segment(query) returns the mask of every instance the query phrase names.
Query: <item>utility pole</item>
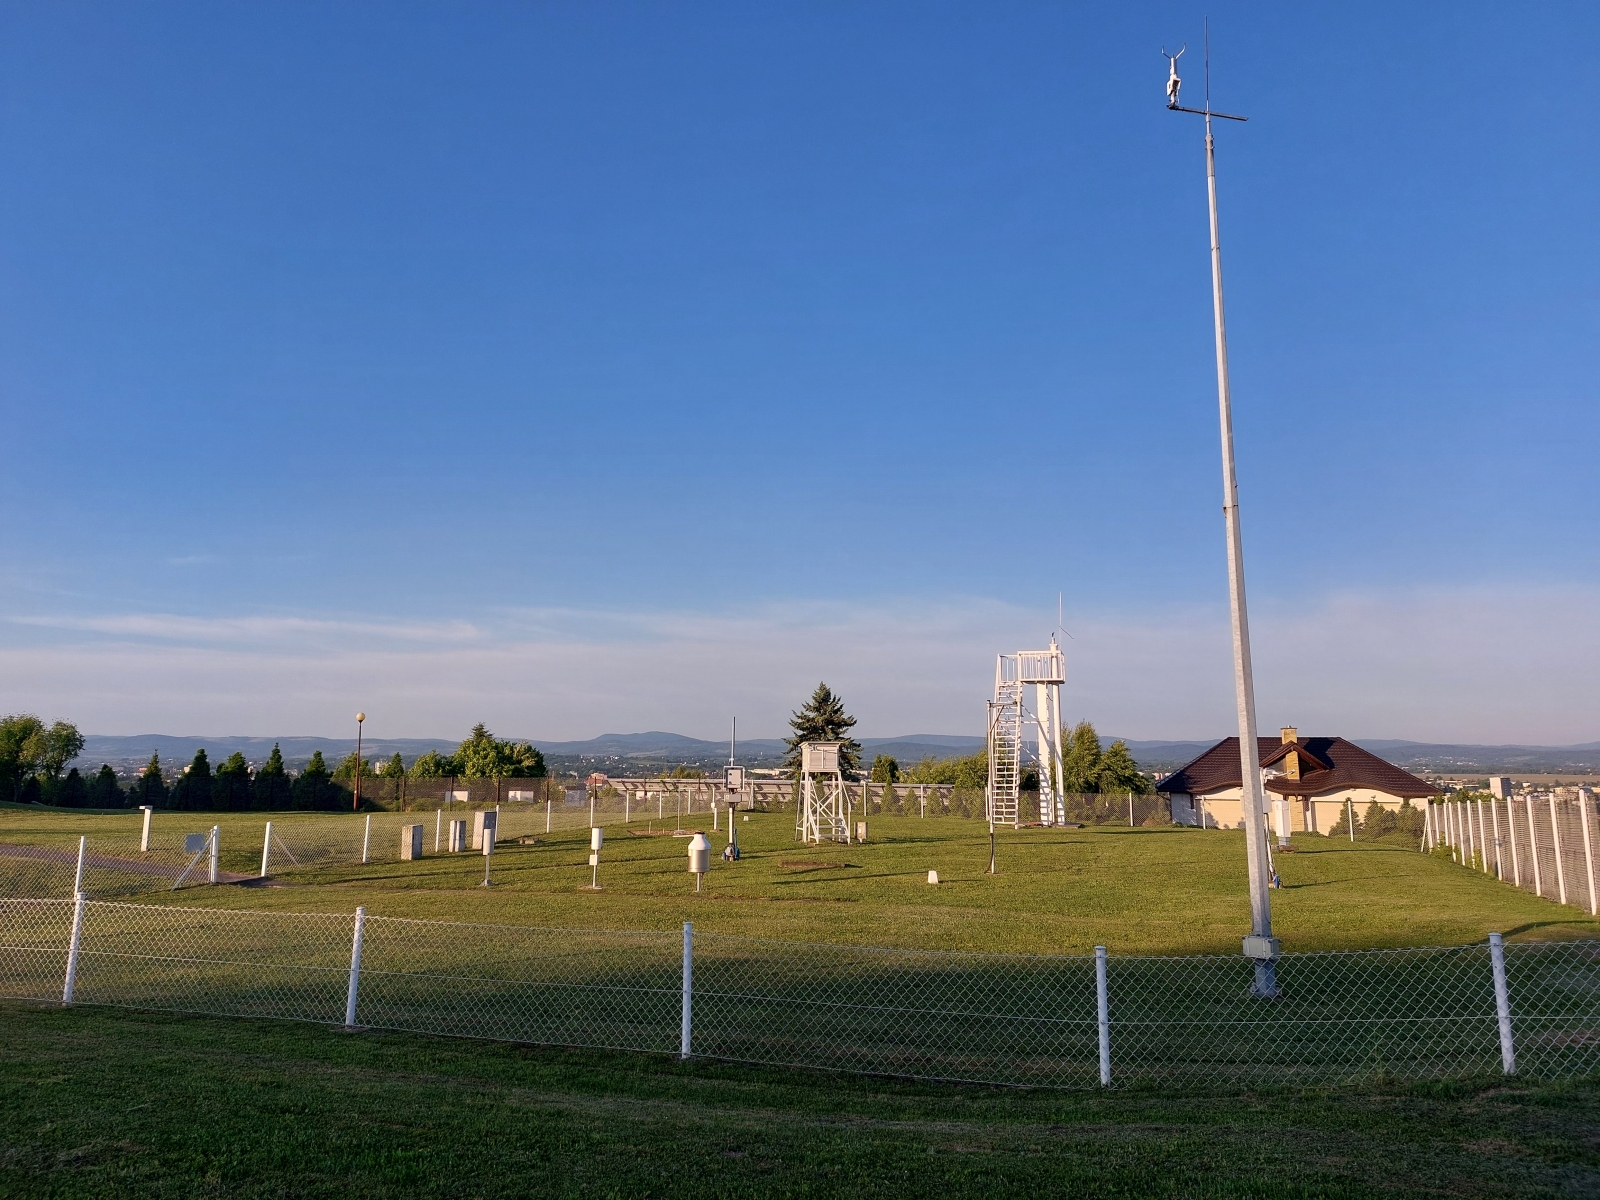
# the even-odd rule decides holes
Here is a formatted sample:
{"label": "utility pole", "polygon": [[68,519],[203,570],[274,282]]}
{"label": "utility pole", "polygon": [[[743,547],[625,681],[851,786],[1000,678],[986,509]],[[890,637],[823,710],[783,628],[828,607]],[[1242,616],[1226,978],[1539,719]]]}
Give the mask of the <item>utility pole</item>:
{"label": "utility pole", "polygon": [[364,712],[358,712],[356,715],[358,723],[358,743],[356,753],[355,780],[353,803],[353,811],[359,811],[361,799],[362,732],[365,716]]}
{"label": "utility pole", "polygon": [[1236,700],[1240,748],[1243,822],[1245,826],[1252,934],[1244,939],[1243,953],[1256,962],[1252,994],[1265,998],[1276,997],[1275,960],[1281,948],[1271,929],[1270,894],[1271,881],[1259,754],[1240,527],[1226,339],[1212,117],[1244,122],[1246,117],[1213,112],[1209,104],[1209,56],[1207,32],[1205,107],[1198,110],[1181,106],[1176,62],[1184,51],[1169,56],[1168,109],[1204,116],[1209,210],[1215,344],[1223,477],[1223,509],[1226,532]]}

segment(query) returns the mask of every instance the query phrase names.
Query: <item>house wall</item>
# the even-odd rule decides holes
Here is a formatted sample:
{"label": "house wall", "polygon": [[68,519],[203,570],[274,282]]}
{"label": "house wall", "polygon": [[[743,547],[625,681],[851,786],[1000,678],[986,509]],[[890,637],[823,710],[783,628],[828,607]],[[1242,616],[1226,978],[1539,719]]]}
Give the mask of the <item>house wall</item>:
{"label": "house wall", "polygon": [[[1375,798],[1387,810],[1398,811],[1404,799],[1369,788],[1348,788],[1322,794],[1302,802],[1291,802],[1291,830],[1327,834],[1345,813],[1347,800],[1353,803],[1357,817],[1361,817]],[[1242,787],[1231,787],[1193,796],[1176,792],[1171,798],[1174,824],[1198,826],[1203,822],[1206,828],[1242,828]],[[1268,795],[1268,818],[1270,823],[1273,797]],[[1423,801],[1413,800],[1413,807],[1420,807]]]}

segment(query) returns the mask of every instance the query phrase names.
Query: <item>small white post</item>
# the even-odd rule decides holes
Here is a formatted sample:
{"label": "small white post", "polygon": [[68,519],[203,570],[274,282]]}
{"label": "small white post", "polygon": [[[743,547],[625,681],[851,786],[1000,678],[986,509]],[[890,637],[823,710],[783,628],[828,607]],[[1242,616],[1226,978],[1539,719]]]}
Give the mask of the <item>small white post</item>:
{"label": "small white post", "polygon": [[345,1028],[355,1028],[355,1023],[358,998],[360,969],[366,912],[365,906],[356,908],[345,1014]]}
{"label": "small white post", "polygon": [[719,831],[718,818],[719,820],[719,812],[715,797],[713,796],[711,804],[711,808],[713,817],[713,828],[714,832]]}
{"label": "small white post", "polygon": [[686,921],[683,926],[680,1047],[680,1057],[686,1059],[691,1056],[692,1038],[692,979],[693,975],[692,942],[692,923]]}
{"label": "small white post", "polygon": [[1134,796],[1131,790],[1128,794],[1129,818],[1129,827],[1134,828]]}
{"label": "small white post", "polygon": [[1559,901],[1564,906],[1567,902],[1567,893],[1565,881],[1564,870],[1555,796],[1552,790],[1548,800],[1552,830],[1553,847],[1557,874]]}
{"label": "small white post", "polygon": [[1537,843],[1537,829],[1534,817],[1534,805],[1532,794],[1528,793],[1526,797],[1526,803],[1535,893],[1542,896],[1542,881]]}
{"label": "small white post", "polygon": [[1521,887],[1520,865],[1514,817],[1514,800],[1509,795],[1506,799],[1507,803],[1508,835],[1510,844],[1513,872],[1513,881],[1515,886]]}
{"label": "small white post", "polygon": [[220,826],[214,825],[211,831],[210,840],[210,852],[208,868],[209,882],[216,885],[218,879],[219,838],[220,832]]}
{"label": "small white post", "polygon": [[1431,803],[1424,806],[1424,831],[1421,846],[1422,852],[1427,852],[1431,847],[1431,831],[1432,807]]}
{"label": "small white post", "polygon": [[272,835],[272,822],[268,821],[265,826],[260,871],[260,877],[266,877],[268,873],[269,858]]}
{"label": "small white post", "polygon": [[632,793],[631,789],[624,789],[624,803],[625,807],[624,816],[624,823],[625,827],[630,821],[631,817],[631,801]]}
{"label": "small white post", "polygon": [[1477,850],[1477,842],[1480,838],[1475,840],[1472,822],[1471,800],[1462,801],[1462,813],[1466,826],[1466,855],[1463,863],[1471,869],[1472,860]]}
{"label": "small white post", "polygon": [[80,836],[73,891],[74,896],[80,895],[83,891],[83,879],[86,850],[86,836]]}
{"label": "small white post", "polygon": [[1101,1086],[1109,1087],[1111,1079],[1107,974],[1107,952],[1105,946],[1095,946],[1095,960],[1099,1061],[1099,1075]]}
{"label": "small white post", "polygon": [[546,802],[546,832],[548,835],[551,831],[551,800],[547,791]]}
{"label": "small white post", "polygon": [[436,825],[435,854],[439,853],[441,846],[442,822],[442,808],[436,810]]}
{"label": "small white post", "polygon": [[78,892],[75,897],[74,911],[63,990],[62,1005],[70,1005],[73,1001],[82,934],[82,929],[86,903],[86,897],[82,892]]}
{"label": "small white post", "polygon": [[371,815],[367,814],[365,819],[361,863],[365,866],[369,861],[369,856],[371,825]]}
{"label": "small white post", "polygon": [[140,806],[143,813],[142,831],[140,848],[141,852],[148,852],[149,846],[153,806]]}
{"label": "small white post", "polygon": [[1503,1070],[1506,1075],[1514,1075],[1517,1071],[1505,967],[1502,935],[1496,931],[1489,934],[1489,941]]}
{"label": "small white post", "polygon": [[1347,796],[1347,830],[1349,837],[1349,842],[1353,845],[1354,837],[1354,828],[1353,805],[1351,798]]}
{"label": "small white post", "polygon": [[1482,799],[1477,801],[1478,815],[1478,825],[1480,838],[1483,848],[1483,873],[1490,874],[1489,857],[1489,847],[1488,834],[1484,823]]}
{"label": "small white post", "polygon": [[595,799],[592,791],[589,798],[590,802],[590,827],[594,828]]}
{"label": "small white post", "polygon": [[1580,790],[1578,801],[1579,816],[1582,827],[1587,879],[1589,892],[1591,915],[1600,915],[1600,901],[1597,901],[1595,868],[1589,823],[1589,806]]}

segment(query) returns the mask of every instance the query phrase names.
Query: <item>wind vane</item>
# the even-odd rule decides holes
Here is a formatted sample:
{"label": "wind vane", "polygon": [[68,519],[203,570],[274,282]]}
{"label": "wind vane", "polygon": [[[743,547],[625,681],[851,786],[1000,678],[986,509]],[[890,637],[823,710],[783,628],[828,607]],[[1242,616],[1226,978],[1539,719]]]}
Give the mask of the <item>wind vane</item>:
{"label": "wind vane", "polygon": [[1177,54],[1168,54],[1163,47],[1161,53],[1169,59],[1169,76],[1166,84],[1167,106],[1169,110],[1192,113],[1205,116],[1208,120],[1212,117],[1242,121],[1248,121],[1246,117],[1211,111],[1209,103],[1209,70],[1208,37],[1207,35],[1206,78],[1206,91],[1205,108],[1195,109],[1182,106],[1179,100],[1181,81],[1176,66],[1177,61],[1186,50],[1186,43]]}

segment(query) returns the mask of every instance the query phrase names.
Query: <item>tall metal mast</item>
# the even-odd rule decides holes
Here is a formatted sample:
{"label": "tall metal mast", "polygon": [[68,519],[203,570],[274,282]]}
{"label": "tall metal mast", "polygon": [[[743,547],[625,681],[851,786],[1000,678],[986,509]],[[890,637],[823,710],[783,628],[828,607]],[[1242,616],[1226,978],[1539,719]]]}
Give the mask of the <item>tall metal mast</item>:
{"label": "tall metal mast", "polygon": [[1242,816],[1246,835],[1252,935],[1244,939],[1244,954],[1256,961],[1254,994],[1266,997],[1277,996],[1274,961],[1279,952],[1279,941],[1272,936],[1270,904],[1271,875],[1259,754],[1240,527],[1227,353],[1212,117],[1245,122],[1245,117],[1211,111],[1209,103],[1209,55],[1207,47],[1205,108],[1197,110],[1180,106],[1176,61],[1184,51],[1168,56],[1171,66],[1167,83],[1168,109],[1204,116],[1210,229],[1215,342],[1222,455],[1223,509],[1226,531],[1236,699],[1239,733],[1242,786]]}

